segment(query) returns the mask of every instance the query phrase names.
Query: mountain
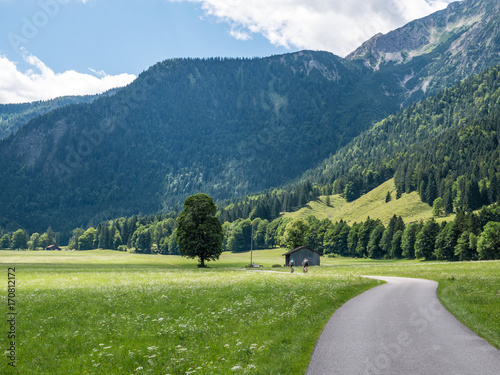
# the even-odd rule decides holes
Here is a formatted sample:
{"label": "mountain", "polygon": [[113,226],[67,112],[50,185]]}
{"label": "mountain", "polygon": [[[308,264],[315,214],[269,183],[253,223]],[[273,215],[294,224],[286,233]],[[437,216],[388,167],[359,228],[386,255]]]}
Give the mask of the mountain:
{"label": "mountain", "polygon": [[[382,76],[392,74],[405,94],[408,103],[426,96],[431,95],[489,67],[500,64],[500,2],[496,0],[467,0],[459,2],[451,3],[446,9],[410,23],[385,35],[379,34],[375,36],[349,55],[347,59],[360,62]],[[401,94],[397,89],[396,94]]]}
{"label": "mountain", "polygon": [[25,227],[31,230],[44,230],[48,222],[56,229],[70,229],[109,218],[141,212],[150,213],[180,205],[188,195],[202,190],[219,199],[244,195],[288,182],[330,155],[374,121],[382,118],[400,106],[395,98],[383,95],[383,89],[369,83],[369,69],[325,52],[302,52],[260,59],[183,59],[163,61],[140,75],[137,80],[111,97],[102,97],[91,103],[64,107],[33,119],[13,136],[0,142],[0,184],[3,190],[0,200],[3,214],[0,225],[6,227]]}
{"label": "mountain", "polygon": [[[60,97],[52,100],[18,104],[0,104],[0,140],[5,138],[9,135],[16,132],[18,128],[28,123],[31,119],[62,107],[73,104],[90,103],[99,97],[100,95],[89,95],[85,96],[70,96]],[[117,90],[113,89],[101,95],[109,96],[114,94]]]}
{"label": "mountain", "polygon": [[[378,121],[421,98],[457,82],[481,68],[496,64],[499,52],[497,19],[499,6],[490,0],[466,0],[384,36],[377,36],[345,59],[326,52],[306,51],[257,59],[178,59],[161,62],[144,72],[131,84],[109,97],[100,97],[93,102],[63,107],[34,118],[11,136],[0,142],[0,208],[0,226],[9,229],[25,228],[30,231],[44,231],[50,224],[55,231],[70,230],[79,226],[88,226],[111,218],[178,208],[189,194],[204,192],[219,200],[243,196],[299,180],[303,173],[319,165],[331,156],[339,168],[346,165],[337,151]],[[377,181],[384,181],[395,173],[395,167],[370,166],[372,153],[376,152],[377,138],[372,141],[373,150],[365,150],[360,162],[368,172],[361,179],[361,184],[349,186],[355,195]],[[347,178],[357,178],[358,169],[320,171],[316,180],[345,191]],[[474,43],[480,43],[481,37],[487,38],[478,55],[474,51]],[[423,37],[435,29],[441,31],[440,38]],[[401,129],[401,140],[408,135],[408,129]],[[457,53],[457,42],[465,49]],[[401,55],[401,60],[388,58]]]}
{"label": "mountain", "polygon": [[500,106],[500,65],[477,75],[469,78],[462,83],[388,117],[357,137],[335,155],[328,159],[319,167],[307,173],[307,178],[321,185],[331,184],[334,193],[343,193],[348,200],[354,200],[393,176],[398,194],[418,192],[423,202],[432,205],[437,198],[442,198],[446,213],[474,210],[500,201]]}

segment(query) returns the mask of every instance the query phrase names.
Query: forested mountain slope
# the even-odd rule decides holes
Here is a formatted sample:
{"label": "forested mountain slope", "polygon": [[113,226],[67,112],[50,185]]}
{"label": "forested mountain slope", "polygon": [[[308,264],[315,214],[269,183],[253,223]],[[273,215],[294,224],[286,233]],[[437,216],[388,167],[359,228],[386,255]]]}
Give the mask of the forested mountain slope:
{"label": "forested mountain slope", "polygon": [[[28,123],[31,119],[62,107],[73,104],[90,103],[99,97],[99,95],[90,95],[86,96],[72,96],[60,97],[52,100],[18,104],[0,104],[0,139],[4,139],[9,135],[16,132],[18,128]],[[111,90],[101,95],[113,95],[117,90]]]}
{"label": "forested mountain slope", "polygon": [[332,184],[334,192],[342,192],[351,201],[394,175],[398,193],[418,191],[423,201],[432,205],[436,198],[442,197],[447,212],[462,210],[467,211],[497,202],[500,198],[500,65],[466,80],[457,86],[441,92],[437,95],[390,116],[356,138],[346,147],[324,162],[322,166],[306,175],[321,184]]}
{"label": "forested mountain slope", "polygon": [[49,224],[58,229],[71,228],[109,217],[122,216],[139,212],[150,213],[180,205],[186,196],[201,190],[219,199],[243,195],[288,182],[318,163],[363,130],[376,119],[380,119],[399,106],[397,99],[383,95],[383,89],[366,81],[369,70],[326,52],[300,52],[261,59],[246,59],[170,60],[157,64],[139,76],[137,80],[111,97],[102,97],[92,103],[62,108],[36,118],[0,144],[2,227],[25,227],[42,230]]}

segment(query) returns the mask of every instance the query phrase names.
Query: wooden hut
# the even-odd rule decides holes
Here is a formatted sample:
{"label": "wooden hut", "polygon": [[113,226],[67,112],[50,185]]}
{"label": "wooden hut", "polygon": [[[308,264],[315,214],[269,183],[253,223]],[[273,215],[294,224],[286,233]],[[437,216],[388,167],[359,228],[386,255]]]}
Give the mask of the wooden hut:
{"label": "wooden hut", "polygon": [[320,261],[321,253],[306,246],[302,246],[283,254],[285,257],[285,266],[289,266],[290,259],[294,258],[295,266],[301,266],[304,258],[308,259],[309,266],[320,266]]}
{"label": "wooden hut", "polygon": [[51,251],[61,251],[61,248],[57,247],[59,246],[54,245],[50,245],[46,247],[46,250]]}

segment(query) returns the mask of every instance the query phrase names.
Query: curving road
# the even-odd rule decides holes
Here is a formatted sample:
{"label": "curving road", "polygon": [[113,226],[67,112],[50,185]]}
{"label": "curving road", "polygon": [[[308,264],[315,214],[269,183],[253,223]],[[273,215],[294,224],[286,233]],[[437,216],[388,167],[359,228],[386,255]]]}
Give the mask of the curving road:
{"label": "curving road", "polygon": [[437,282],[428,280],[388,277],[371,277],[388,282],[350,300],[335,312],[325,327],[315,347],[306,375],[327,375],[332,374],[359,375],[500,375],[500,350],[495,348],[464,326],[445,309],[437,298]]}

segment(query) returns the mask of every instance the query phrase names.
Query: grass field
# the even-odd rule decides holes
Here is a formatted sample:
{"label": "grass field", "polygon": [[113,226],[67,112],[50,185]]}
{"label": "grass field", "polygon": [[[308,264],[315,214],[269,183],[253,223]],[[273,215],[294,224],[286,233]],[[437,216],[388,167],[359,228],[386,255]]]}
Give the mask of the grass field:
{"label": "grass field", "polygon": [[[17,367],[9,368],[7,354],[0,364],[0,374],[224,374],[303,374],[321,329],[334,311],[347,300],[378,283],[358,275],[391,275],[428,278],[439,281],[439,296],[447,308],[472,329],[500,348],[500,262],[434,263],[411,261],[387,261],[323,258],[321,267],[312,267],[306,276],[298,272],[290,274],[287,268],[272,268],[273,264],[283,264],[283,249],[253,252],[253,261],[264,266],[264,272],[243,270],[243,266],[250,262],[250,253],[237,254],[225,253],[218,262],[209,263],[210,269],[200,270],[196,268],[197,261],[171,256],[145,255],[105,251],[73,252],[0,252],[0,261],[4,269],[4,282],[7,287],[7,267],[15,267],[16,353]],[[8,322],[4,319],[0,342],[3,348],[9,348]],[[1,312],[7,316],[7,288],[0,296]]]}
{"label": "grass field", "polygon": [[[316,341],[324,325],[335,309],[353,296],[378,283],[353,276],[333,277],[327,273],[308,276],[287,273],[245,271],[241,269],[242,258],[238,261],[229,253],[213,269],[197,270],[196,262],[177,257],[139,255],[107,251],[53,253],[0,252],[0,260],[4,266],[6,285],[8,267],[16,267],[16,344],[17,368],[8,368],[6,356],[0,364],[1,374],[127,374],[131,373],[172,374],[223,374],[238,373],[261,374],[299,374],[304,373]],[[0,303],[5,317],[7,306],[6,291]],[[9,348],[6,333],[0,336],[2,348]],[[271,251],[266,262],[274,263],[277,252]],[[4,319],[4,333],[9,325]]]}

